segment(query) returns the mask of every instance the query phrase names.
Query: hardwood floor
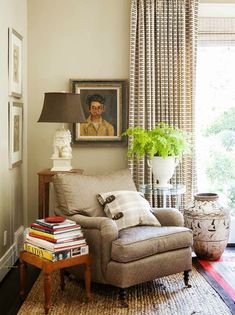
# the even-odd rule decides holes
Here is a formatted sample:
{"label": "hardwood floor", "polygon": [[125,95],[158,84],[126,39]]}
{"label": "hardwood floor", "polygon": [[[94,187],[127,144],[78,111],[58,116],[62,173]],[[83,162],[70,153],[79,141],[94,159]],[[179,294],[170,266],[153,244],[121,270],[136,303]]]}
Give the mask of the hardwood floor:
{"label": "hardwood floor", "polygon": [[[19,293],[19,260],[15,265],[16,268],[12,268],[7,275],[0,284],[0,315],[16,315],[20,307],[23,302],[20,298]],[[41,271],[33,266],[28,265],[26,291],[29,292],[37,278],[40,272]],[[235,253],[235,244],[231,244],[226,248],[226,252]]]}
{"label": "hardwood floor", "polygon": [[[19,295],[19,262],[18,260],[14,267],[17,267],[11,269],[6,276],[2,281],[0,284],[0,314],[3,315],[16,315],[23,301],[21,299]],[[40,272],[40,270],[30,265],[28,265],[26,290],[28,293],[36,280]]]}

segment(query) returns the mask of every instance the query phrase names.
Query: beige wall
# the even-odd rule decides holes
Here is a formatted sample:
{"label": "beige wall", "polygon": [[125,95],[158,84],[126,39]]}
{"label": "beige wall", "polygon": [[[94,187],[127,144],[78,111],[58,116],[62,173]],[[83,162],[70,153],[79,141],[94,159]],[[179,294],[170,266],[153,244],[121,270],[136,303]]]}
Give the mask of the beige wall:
{"label": "beige wall", "polygon": [[[28,0],[28,80],[29,88],[28,151],[28,181],[29,223],[37,217],[37,172],[52,165],[50,159],[52,148],[53,134],[59,125],[50,123],[37,123],[42,108],[44,92],[55,91],[69,91],[69,78],[106,79],[123,78],[128,80],[129,66],[129,30],[130,0],[124,0],[47,0]],[[127,167],[126,148],[120,147],[94,147],[90,145],[85,147],[73,147],[73,168],[81,168],[90,173],[101,173]]]}
{"label": "beige wall", "polygon": [[[26,195],[27,149],[27,140],[26,142],[27,126],[27,71],[26,67],[27,53],[26,49],[27,45],[27,17],[26,0],[0,0],[0,29],[1,33],[0,40],[1,53],[0,64],[0,80],[1,84],[0,93],[0,132],[1,136],[0,147],[0,216],[0,259],[12,244],[14,239],[14,233],[23,222],[24,209],[26,209],[23,196]],[[24,75],[23,84],[23,96],[22,100],[24,104],[23,108],[24,112],[24,147],[23,164],[9,171],[8,156],[8,101],[13,101],[17,99],[8,96],[8,30],[9,26],[13,28],[23,36],[23,71]],[[7,231],[7,245],[3,247],[3,235],[4,231]]]}

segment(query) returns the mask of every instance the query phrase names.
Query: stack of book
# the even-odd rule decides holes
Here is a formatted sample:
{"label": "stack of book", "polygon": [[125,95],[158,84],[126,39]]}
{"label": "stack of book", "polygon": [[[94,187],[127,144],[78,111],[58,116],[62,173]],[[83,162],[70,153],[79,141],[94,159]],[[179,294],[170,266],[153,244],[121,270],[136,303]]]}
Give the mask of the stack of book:
{"label": "stack of book", "polygon": [[60,223],[50,223],[43,219],[39,219],[32,223],[26,237],[24,244],[24,250],[51,261],[56,261],[80,255],[88,254],[88,246],[82,232],[80,225],[76,224],[76,222],[67,219]]}

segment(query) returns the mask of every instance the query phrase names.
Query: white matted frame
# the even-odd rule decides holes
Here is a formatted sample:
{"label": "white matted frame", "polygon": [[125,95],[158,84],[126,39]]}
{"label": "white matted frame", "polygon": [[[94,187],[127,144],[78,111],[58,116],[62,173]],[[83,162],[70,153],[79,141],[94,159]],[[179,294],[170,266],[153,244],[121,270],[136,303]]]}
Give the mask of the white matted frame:
{"label": "white matted frame", "polygon": [[8,57],[9,61],[9,95],[20,98],[21,96],[22,98],[22,61],[23,41],[23,37],[17,32],[13,29],[9,27],[9,53]]}
{"label": "white matted frame", "polygon": [[10,169],[22,163],[22,156],[23,136],[23,105],[22,103],[14,102],[9,102],[9,167]]}

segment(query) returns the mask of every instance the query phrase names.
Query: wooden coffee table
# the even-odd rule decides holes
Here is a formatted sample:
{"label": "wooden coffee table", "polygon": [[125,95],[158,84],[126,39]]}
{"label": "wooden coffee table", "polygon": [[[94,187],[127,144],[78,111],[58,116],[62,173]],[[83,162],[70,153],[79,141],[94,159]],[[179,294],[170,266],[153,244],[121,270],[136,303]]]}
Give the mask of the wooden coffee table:
{"label": "wooden coffee table", "polygon": [[23,250],[20,254],[20,294],[23,298],[25,295],[25,287],[27,274],[26,273],[26,267],[27,263],[32,265],[42,270],[44,275],[44,284],[45,306],[44,304],[45,313],[47,314],[50,308],[51,304],[51,275],[54,270],[60,270],[60,286],[63,291],[65,287],[64,274],[64,268],[74,266],[80,264],[85,264],[86,268],[85,269],[85,280],[86,294],[89,301],[91,299],[90,284],[91,277],[90,272],[91,257],[90,254],[82,255],[69,258],[54,262],[49,261],[39,257]]}

